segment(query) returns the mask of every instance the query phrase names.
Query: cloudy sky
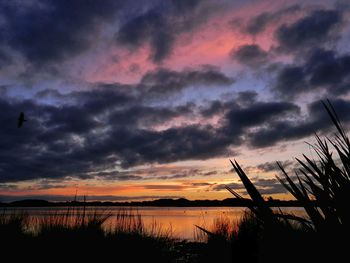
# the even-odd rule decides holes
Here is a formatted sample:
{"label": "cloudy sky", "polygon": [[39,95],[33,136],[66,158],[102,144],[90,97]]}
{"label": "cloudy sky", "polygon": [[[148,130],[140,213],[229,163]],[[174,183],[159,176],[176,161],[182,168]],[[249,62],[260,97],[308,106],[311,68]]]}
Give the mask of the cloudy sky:
{"label": "cloudy sky", "polygon": [[[279,174],[274,161],[281,161],[288,170],[296,166],[292,159],[304,153],[314,157],[305,141],[312,142],[314,133],[326,134],[332,131],[330,122],[319,100],[329,98],[345,124],[350,122],[350,100],[348,95],[350,80],[350,6],[344,1],[284,1],[174,0],[144,1],[42,0],[4,1],[0,5],[0,202],[24,198],[43,198],[51,200],[70,200],[75,194],[88,196],[88,200],[142,200],[158,198],[221,199],[232,196],[224,189],[225,183],[243,194],[242,185],[231,169],[229,158],[238,160],[261,191],[268,196],[284,197],[284,192],[274,178]],[[17,118],[22,110],[27,119],[22,128],[17,128]]]}

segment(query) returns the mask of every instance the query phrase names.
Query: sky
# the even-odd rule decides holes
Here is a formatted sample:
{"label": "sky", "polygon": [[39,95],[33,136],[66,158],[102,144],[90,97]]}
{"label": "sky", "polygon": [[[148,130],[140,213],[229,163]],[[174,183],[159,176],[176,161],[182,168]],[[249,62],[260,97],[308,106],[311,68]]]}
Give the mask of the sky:
{"label": "sky", "polygon": [[[332,136],[332,125],[320,101],[329,98],[345,126],[350,122],[350,99],[348,94],[350,81],[350,5],[345,1],[325,1],[161,0],[157,1],[79,0],[2,0],[0,6],[0,201],[10,201],[28,198],[46,199],[52,201],[68,201],[85,195],[88,201],[118,201],[151,200],[161,198],[220,199],[232,197],[225,185],[244,195],[244,188],[230,165],[230,159],[238,161],[262,194],[276,198],[289,198],[285,190],[276,179],[280,172],[275,164],[279,160],[292,175],[297,166],[294,157],[302,157],[303,152],[314,159],[315,155],[307,142],[314,143],[314,133]],[[27,120],[21,128],[17,128],[17,117],[23,111]]]}

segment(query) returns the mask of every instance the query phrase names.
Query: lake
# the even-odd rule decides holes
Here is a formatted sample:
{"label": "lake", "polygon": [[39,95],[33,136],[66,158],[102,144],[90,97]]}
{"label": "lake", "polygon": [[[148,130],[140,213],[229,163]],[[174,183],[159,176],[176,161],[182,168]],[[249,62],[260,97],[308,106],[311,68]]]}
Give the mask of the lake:
{"label": "lake", "polygon": [[[237,222],[238,223],[246,208],[236,207],[86,207],[85,213],[88,215],[92,215],[95,213],[101,215],[108,213],[112,215],[105,223],[105,228],[113,227],[113,225],[121,211],[125,211],[140,215],[146,229],[154,228],[155,226],[159,227],[164,231],[171,230],[173,236],[177,238],[192,240],[196,239],[198,231],[194,225],[198,225],[208,229],[211,228],[215,220],[220,219],[230,220],[234,226]],[[20,213],[25,212],[30,216],[36,218],[54,216],[66,216],[68,207],[27,207],[25,208],[7,208],[5,213],[10,213],[15,210]],[[284,208],[283,210],[293,211],[298,214],[302,213],[300,208]],[[70,207],[70,209],[78,210],[78,214],[83,212],[83,207],[74,208]]]}

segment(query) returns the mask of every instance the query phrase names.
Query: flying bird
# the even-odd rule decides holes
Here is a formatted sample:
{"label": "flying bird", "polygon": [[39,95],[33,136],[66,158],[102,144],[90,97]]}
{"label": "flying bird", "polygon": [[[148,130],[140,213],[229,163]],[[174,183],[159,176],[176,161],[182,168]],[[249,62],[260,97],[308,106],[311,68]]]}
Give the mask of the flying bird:
{"label": "flying bird", "polygon": [[22,127],[23,123],[26,121],[28,121],[24,119],[24,114],[25,113],[21,112],[18,119],[18,127],[17,125],[18,128]]}

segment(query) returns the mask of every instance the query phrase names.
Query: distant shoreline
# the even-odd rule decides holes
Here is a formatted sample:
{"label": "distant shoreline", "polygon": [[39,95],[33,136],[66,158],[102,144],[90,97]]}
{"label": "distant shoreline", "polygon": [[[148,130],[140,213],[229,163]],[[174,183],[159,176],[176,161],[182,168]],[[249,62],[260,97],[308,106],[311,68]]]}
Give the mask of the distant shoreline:
{"label": "distant shoreline", "polygon": [[[85,202],[77,201],[55,202],[50,202],[45,200],[41,200],[29,199],[5,203],[0,202],[0,207],[56,207],[79,206],[109,206],[124,207],[128,206],[151,207],[246,207],[252,204],[251,200],[247,199],[239,199],[229,198],[222,200],[189,200],[182,198],[177,199],[160,199],[149,201],[115,202],[89,201]],[[301,207],[300,202],[292,200],[269,200],[265,202],[271,207]]]}

